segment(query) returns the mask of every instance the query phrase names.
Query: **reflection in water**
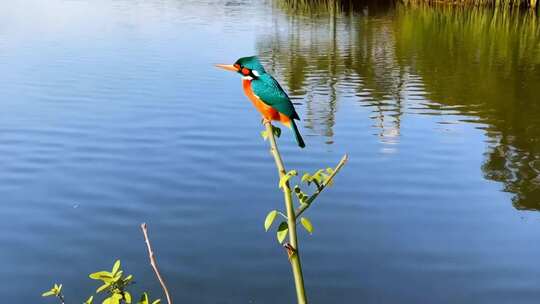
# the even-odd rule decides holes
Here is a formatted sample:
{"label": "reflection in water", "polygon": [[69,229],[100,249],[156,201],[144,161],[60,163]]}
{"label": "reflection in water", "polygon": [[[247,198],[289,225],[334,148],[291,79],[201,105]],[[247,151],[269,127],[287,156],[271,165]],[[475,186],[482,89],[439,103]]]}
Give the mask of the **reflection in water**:
{"label": "reflection in water", "polygon": [[259,53],[275,75],[283,79],[294,99],[305,102],[304,124],[316,133],[326,136],[331,144],[339,96],[356,100],[360,105],[370,107],[382,142],[391,144],[399,141],[402,115],[406,112],[433,115],[460,114],[463,122],[481,123],[480,128],[485,129],[488,145],[482,169],[486,178],[504,183],[504,190],[514,194],[513,203],[517,209],[540,210],[540,104],[536,86],[540,81],[540,28],[537,17],[528,13],[477,9],[433,8],[423,6],[406,8],[399,6],[378,14],[379,10],[362,9],[357,12],[303,15],[293,14],[274,16],[274,33],[258,41]]}
{"label": "reflection in water", "polygon": [[[238,78],[213,68],[212,63],[231,62],[258,47],[267,66],[291,94],[310,129],[303,129],[309,148],[300,151],[291,136],[284,136],[279,144],[289,165],[304,172],[331,165],[346,151],[352,158],[337,183],[309,215],[319,229],[312,238],[304,232],[306,284],[313,303],[537,303],[540,296],[540,264],[536,263],[540,249],[540,212],[515,212],[508,202],[512,195],[518,208],[539,209],[534,179],[538,167],[537,114],[532,85],[538,78],[537,33],[508,17],[471,12],[457,16],[428,10],[360,9],[359,13],[293,17],[264,0],[166,0],[120,1],[24,0],[4,1],[0,13],[0,71],[1,110],[0,115],[0,262],[0,277],[10,284],[0,284],[4,303],[33,303],[54,279],[69,283],[70,299],[86,298],[90,282],[85,275],[119,257],[142,284],[134,286],[157,294],[161,290],[146,262],[137,226],[144,221],[151,225],[162,264],[179,303],[285,303],[294,297],[286,260],[273,235],[265,233],[260,222],[269,210],[281,207],[274,166],[265,144],[259,137],[260,119],[242,93]],[[514,195],[496,192],[503,182]],[[499,182],[488,182],[481,177],[481,165],[489,178]],[[459,123],[462,119],[482,124]],[[491,21],[493,34],[485,29]],[[439,126],[439,121],[457,123]]]}
{"label": "reflection in water", "polygon": [[[492,12],[479,10],[467,11],[433,11],[426,8],[419,8],[411,14],[397,13],[401,16],[396,37],[402,46],[401,50],[420,59],[415,62],[409,61],[404,64],[413,66],[424,82],[429,99],[458,110],[462,113],[475,116],[488,126],[486,131],[490,144],[485,155],[486,159],[482,168],[486,178],[502,182],[505,186],[505,190],[515,194],[513,201],[515,207],[519,209],[540,209],[539,165],[540,151],[540,108],[537,86],[540,81],[540,30],[535,16],[528,13],[519,15],[515,12],[509,15],[508,11]],[[439,39],[430,39],[436,35]],[[433,30],[435,24],[438,30]]]}

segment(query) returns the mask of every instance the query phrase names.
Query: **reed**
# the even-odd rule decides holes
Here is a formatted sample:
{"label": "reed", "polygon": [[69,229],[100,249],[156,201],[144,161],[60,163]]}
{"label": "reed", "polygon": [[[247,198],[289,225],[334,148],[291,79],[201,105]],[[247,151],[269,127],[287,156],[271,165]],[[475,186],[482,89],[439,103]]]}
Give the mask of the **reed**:
{"label": "reed", "polygon": [[476,6],[499,7],[509,8],[522,7],[527,7],[532,9],[536,9],[537,5],[537,0],[400,0],[405,4],[423,4],[446,5],[471,6]]}
{"label": "reed", "polygon": [[299,11],[310,11],[314,10],[331,12],[350,9],[359,6],[364,6],[368,4],[393,4],[402,3],[408,5],[422,4],[441,5],[464,6],[474,6],[501,7],[509,9],[518,7],[523,8],[529,8],[533,10],[537,10],[537,6],[538,0],[395,0],[375,1],[363,0],[359,1],[349,0],[278,0],[277,2],[280,4]]}

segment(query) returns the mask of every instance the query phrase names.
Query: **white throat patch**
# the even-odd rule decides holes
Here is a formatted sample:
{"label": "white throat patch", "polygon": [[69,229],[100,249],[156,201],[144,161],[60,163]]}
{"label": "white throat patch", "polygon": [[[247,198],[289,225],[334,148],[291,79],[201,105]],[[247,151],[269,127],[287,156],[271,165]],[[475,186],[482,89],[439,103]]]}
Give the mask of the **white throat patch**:
{"label": "white throat patch", "polygon": [[252,80],[254,79],[250,76],[243,76],[242,79],[247,80]]}

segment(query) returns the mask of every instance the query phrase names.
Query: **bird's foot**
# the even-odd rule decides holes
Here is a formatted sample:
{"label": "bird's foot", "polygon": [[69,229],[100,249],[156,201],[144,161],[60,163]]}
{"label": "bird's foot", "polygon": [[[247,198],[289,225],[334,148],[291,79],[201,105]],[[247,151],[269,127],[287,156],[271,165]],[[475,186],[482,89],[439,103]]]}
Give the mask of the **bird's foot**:
{"label": "bird's foot", "polygon": [[261,122],[263,125],[267,125],[265,124],[270,123],[271,125],[271,121],[263,117],[261,120]]}

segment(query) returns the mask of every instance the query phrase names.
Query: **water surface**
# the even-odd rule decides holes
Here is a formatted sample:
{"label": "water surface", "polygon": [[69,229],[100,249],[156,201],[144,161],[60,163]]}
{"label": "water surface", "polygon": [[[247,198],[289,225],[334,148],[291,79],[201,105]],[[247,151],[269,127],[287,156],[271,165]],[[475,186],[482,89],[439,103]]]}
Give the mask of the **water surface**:
{"label": "water surface", "polygon": [[238,57],[257,54],[290,94],[302,119],[300,126],[308,147],[300,151],[287,129],[279,142],[288,167],[306,171],[334,165],[346,151],[352,160],[308,214],[316,228],[312,237],[301,231],[307,289],[312,303],[537,303],[540,293],[540,141],[540,101],[537,86],[540,81],[540,30],[533,16],[479,11],[397,7],[331,15],[299,14],[264,1],[24,1],[5,4],[0,12],[0,196],[2,220],[0,224],[0,293],[6,303],[45,302],[39,295],[54,282],[62,282],[70,303],[84,299],[98,287],[86,274],[109,266],[119,257],[137,280],[135,291],[147,289],[156,296],[161,292],[150,269],[138,225],[146,220],[161,266],[177,303],[291,303],[294,298],[289,265],[273,234],[263,232],[262,222],[267,212],[281,206],[275,169],[266,144],[260,137],[260,118],[243,95],[238,77],[213,68],[211,64],[232,62]]}

